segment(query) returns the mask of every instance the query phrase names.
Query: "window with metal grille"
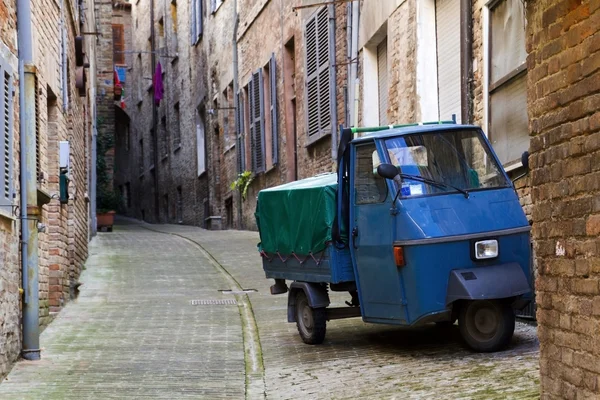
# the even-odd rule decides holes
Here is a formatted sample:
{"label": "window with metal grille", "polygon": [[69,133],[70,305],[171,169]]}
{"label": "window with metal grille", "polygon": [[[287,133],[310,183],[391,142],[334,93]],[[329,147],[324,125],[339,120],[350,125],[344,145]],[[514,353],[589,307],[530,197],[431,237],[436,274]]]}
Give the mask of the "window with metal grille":
{"label": "window with metal grille", "polygon": [[191,0],[191,44],[194,45],[198,43],[201,37],[203,32],[202,15],[202,10],[203,0]]}
{"label": "window with metal grille", "polygon": [[330,74],[329,39],[332,34],[329,24],[329,12],[327,7],[322,7],[306,23],[304,31],[305,49],[305,63],[306,79],[305,96],[307,131],[310,143],[326,135],[331,133],[330,87],[331,83]]}
{"label": "window with metal grille", "polygon": [[12,187],[13,183],[12,179],[13,157],[13,103],[12,99],[13,87],[13,81],[11,73],[7,64],[1,57],[0,59],[0,130],[2,139],[0,143],[0,205],[7,205],[12,204]]}
{"label": "window with metal grille", "polygon": [[489,69],[488,73],[489,85],[488,91],[489,101],[488,132],[495,151],[505,167],[519,164],[521,154],[529,148],[528,120],[527,109],[527,75],[525,39],[526,20],[524,6],[522,0],[500,0],[490,4],[490,34]]}
{"label": "window with metal grille", "polygon": [[265,154],[265,145],[264,134],[265,130],[264,115],[264,95],[262,70],[260,69],[253,74],[249,85],[250,113],[250,131],[251,143],[252,165],[252,172],[259,173],[266,171]]}
{"label": "window with metal grille", "polygon": [[124,50],[125,52],[124,35],[124,26],[121,24],[112,24],[113,46],[113,60],[114,64],[119,65],[125,65],[125,55]]}
{"label": "window with metal grille", "polygon": [[389,86],[388,79],[388,67],[387,44],[387,37],[382,40],[382,41],[377,47],[378,82],[379,112],[379,125],[388,125],[388,120],[387,115]]}

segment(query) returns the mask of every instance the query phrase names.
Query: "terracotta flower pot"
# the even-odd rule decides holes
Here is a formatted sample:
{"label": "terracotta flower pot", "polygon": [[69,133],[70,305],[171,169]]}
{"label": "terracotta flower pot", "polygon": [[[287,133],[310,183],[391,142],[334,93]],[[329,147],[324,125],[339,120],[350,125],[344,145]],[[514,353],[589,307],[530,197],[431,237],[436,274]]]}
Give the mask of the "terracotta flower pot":
{"label": "terracotta flower pot", "polygon": [[114,216],[115,212],[113,211],[108,211],[110,212],[103,213],[99,213],[99,211],[96,215],[97,219],[97,229],[100,230],[105,229],[109,232],[111,232],[114,221]]}

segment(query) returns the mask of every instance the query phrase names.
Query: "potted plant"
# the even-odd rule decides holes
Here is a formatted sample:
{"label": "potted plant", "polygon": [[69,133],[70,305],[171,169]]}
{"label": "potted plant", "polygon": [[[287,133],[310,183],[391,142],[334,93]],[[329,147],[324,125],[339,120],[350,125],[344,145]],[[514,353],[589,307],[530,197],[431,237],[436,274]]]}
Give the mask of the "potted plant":
{"label": "potted plant", "polygon": [[105,190],[99,194],[96,214],[97,220],[97,229],[105,229],[111,233],[114,220],[114,214],[120,210],[122,202],[121,196],[117,192],[110,190]]}
{"label": "potted plant", "polygon": [[229,185],[232,190],[238,190],[241,194],[243,200],[247,199],[246,198],[248,189],[254,178],[251,171],[244,171],[238,175],[238,178]]}

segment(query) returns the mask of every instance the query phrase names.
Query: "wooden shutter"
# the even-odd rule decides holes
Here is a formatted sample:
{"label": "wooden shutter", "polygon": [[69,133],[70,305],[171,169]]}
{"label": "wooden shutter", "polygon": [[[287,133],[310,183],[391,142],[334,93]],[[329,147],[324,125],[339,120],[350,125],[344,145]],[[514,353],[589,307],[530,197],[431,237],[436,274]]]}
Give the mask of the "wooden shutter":
{"label": "wooden shutter", "polygon": [[114,64],[121,65],[125,65],[125,52],[124,54],[125,49],[124,42],[124,29],[123,25],[119,24],[112,24],[113,44],[113,54]]}
{"label": "wooden shutter", "polygon": [[460,124],[461,108],[461,77],[460,54],[460,24],[456,22],[460,20],[460,2],[455,0],[436,0],[436,25],[437,47],[437,60],[439,120],[450,120],[453,114],[457,115],[457,120]]}
{"label": "wooden shutter", "polygon": [[12,158],[13,122],[12,96],[13,86],[11,75],[0,58],[0,130],[1,134],[0,151],[0,205],[7,205],[12,203],[12,174],[13,162]]}
{"label": "wooden shutter", "polygon": [[306,101],[307,128],[309,137],[314,136],[320,136],[331,131],[330,125],[331,121],[330,98],[329,43],[329,39],[330,31],[329,27],[328,8],[324,7],[317,11],[315,16],[308,21],[305,28],[306,68]]}
{"label": "wooden shutter", "polygon": [[271,147],[272,155],[272,164],[275,165],[278,163],[278,126],[277,103],[277,85],[276,62],[274,53],[273,53],[269,63],[270,79],[270,108],[271,128],[271,132],[272,136],[271,139],[272,149]]}
{"label": "wooden shutter", "polygon": [[253,149],[254,171],[256,173],[264,172],[266,170],[265,155],[265,143],[264,136],[265,132],[264,119],[264,95],[262,70],[260,69],[255,73],[253,74],[252,83],[252,90],[250,94],[252,103],[251,110],[251,117],[253,128]]}
{"label": "wooden shutter", "polygon": [[254,75],[248,85],[248,91],[249,113],[249,126],[250,144],[251,166],[252,172],[256,172],[257,168],[256,155],[255,133],[254,114],[254,95],[253,97],[255,83],[254,80]]}
{"label": "wooden shutter", "polygon": [[237,115],[236,135],[237,141],[236,145],[238,150],[237,151],[237,159],[238,173],[244,172],[245,166],[245,151],[244,134],[243,136],[244,128],[244,111],[242,99],[241,89],[237,94],[237,107],[236,111]]}
{"label": "wooden shutter", "polygon": [[378,75],[378,86],[379,108],[379,125],[388,125],[387,111],[388,107],[388,94],[389,90],[388,77],[388,67],[387,44],[387,37],[377,46]]}

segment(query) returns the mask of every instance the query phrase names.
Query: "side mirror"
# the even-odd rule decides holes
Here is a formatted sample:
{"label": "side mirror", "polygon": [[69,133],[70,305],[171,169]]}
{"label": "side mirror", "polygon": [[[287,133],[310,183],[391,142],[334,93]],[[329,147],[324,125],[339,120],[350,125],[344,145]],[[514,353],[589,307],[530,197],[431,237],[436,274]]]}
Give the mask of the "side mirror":
{"label": "side mirror", "polygon": [[389,179],[394,179],[399,173],[399,172],[398,168],[391,164],[381,164],[377,167],[377,171],[378,175],[384,178]]}
{"label": "side mirror", "polygon": [[528,151],[526,151],[522,154],[521,158],[521,162],[523,167],[528,171],[529,169],[529,155]]}

